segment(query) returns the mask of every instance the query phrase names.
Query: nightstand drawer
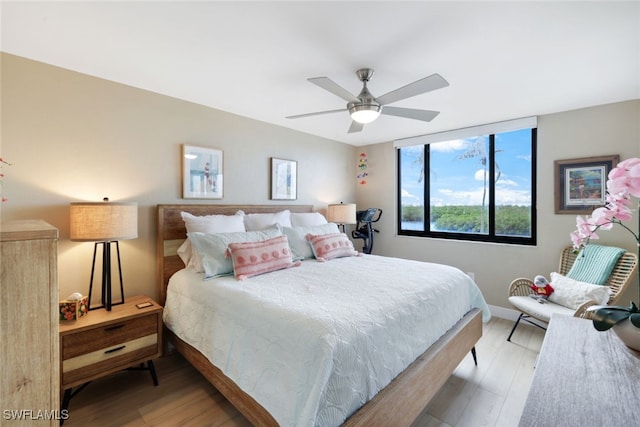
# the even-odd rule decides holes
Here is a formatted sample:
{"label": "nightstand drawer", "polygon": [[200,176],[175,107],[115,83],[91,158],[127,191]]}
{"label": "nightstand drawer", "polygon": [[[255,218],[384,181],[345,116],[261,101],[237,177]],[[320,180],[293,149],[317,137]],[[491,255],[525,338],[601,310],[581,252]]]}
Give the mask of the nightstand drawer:
{"label": "nightstand drawer", "polygon": [[159,345],[157,333],[146,336],[88,353],[77,356],[63,361],[62,366],[62,382],[63,386],[80,380],[84,380],[95,375],[96,372],[108,372],[114,369],[122,369],[139,360],[149,357],[155,357],[159,350],[158,345]]}
{"label": "nightstand drawer", "polygon": [[144,316],[125,320],[105,326],[97,327],[80,332],[68,335],[62,336],[62,359],[63,361],[83,355],[104,350],[111,347],[116,347],[120,344],[140,338],[155,335],[157,342],[158,330],[158,315],[154,313]]}
{"label": "nightstand drawer", "polygon": [[158,340],[157,333],[122,343],[114,346],[103,348],[99,350],[77,356],[63,361],[62,368],[64,373],[87,366],[92,365],[120,356],[129,354],[148,347],[154,347],[151,354],[155,352]]}

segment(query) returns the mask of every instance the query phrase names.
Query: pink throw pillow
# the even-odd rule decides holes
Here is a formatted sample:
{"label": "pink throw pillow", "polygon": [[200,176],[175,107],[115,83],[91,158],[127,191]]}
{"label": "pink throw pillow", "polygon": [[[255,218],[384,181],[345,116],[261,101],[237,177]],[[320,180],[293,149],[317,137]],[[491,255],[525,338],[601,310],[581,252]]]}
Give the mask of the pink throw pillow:
{"label": "pink throw pillow", "polygon": [[335,258],[344,257],[357,256],[358,252],[354,248],[353,244],[344,233],[331,233],[333,234],[317,235],[307,234],[306,239],[310,242],[314,254],[317,260],[321,262]]}
{"label": "pink throw pillow", "polygon": [[233,265],[235,277],[239,280],[243,280],[250,277],[294,266],[300,265],[300,263],[293,263],[287,237],[283,235],[263,241],[255,242],[229,243],[227,251],[227,255],[231,257]]}

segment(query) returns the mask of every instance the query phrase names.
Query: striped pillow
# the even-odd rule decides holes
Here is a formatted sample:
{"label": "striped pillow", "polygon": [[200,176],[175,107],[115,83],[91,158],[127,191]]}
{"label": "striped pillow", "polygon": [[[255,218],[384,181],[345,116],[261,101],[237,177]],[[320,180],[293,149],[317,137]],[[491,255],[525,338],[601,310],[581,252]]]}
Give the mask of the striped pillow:
{"label": "striped pillow", "polygon": [[317,260],[321,262],[335,258],[355,256],[359,254],[354,248],[353,244],[344,233],[330,233],[332,234],[318,235],[307,234],[306,238],[311,244],[313,253]]}
{"label": "striped pillow", "polygon": [[287,237],[285,236],[280,236],[259,242],[229,243],[227,253],[231,257],[235,276],[239,280],[243,280],[247,278],[290,267],[300,265],[300,263],[293,263]]}
{"label": "striped pillow", "polygon": [[600,285],[604,285],[611,274],[618,260],[626,250],[614,247],[592,244],[584,247],[578,255],[572,267],[567,274],[567,277],[577,281]]}

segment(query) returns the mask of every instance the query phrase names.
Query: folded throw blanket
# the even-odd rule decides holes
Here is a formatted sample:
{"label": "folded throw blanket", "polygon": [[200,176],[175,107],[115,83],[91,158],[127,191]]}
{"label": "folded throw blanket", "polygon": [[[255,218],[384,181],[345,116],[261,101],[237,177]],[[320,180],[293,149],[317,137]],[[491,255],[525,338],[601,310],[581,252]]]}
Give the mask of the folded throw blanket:
{"label": "folded throw blanket", "polygon": [[620,248],[600,245],[587,245],[581,250],[567,276],[575,280],[600,285],[604,285],[612,272],[618,260],[626,250]]}

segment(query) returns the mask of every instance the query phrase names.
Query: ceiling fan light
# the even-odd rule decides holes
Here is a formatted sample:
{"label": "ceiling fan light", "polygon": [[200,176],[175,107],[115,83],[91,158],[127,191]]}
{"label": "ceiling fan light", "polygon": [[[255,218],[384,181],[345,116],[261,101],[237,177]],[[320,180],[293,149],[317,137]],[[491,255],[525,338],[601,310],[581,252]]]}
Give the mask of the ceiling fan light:
{"label": "ceiling fan light", "polygon": [[372,122],[377,119],[380,114],[381,110],[381,106],[373,104],[362,104],[358,105],[350,106],[349,111],[352,119],[357,122],[363,124],[367,124]]}

